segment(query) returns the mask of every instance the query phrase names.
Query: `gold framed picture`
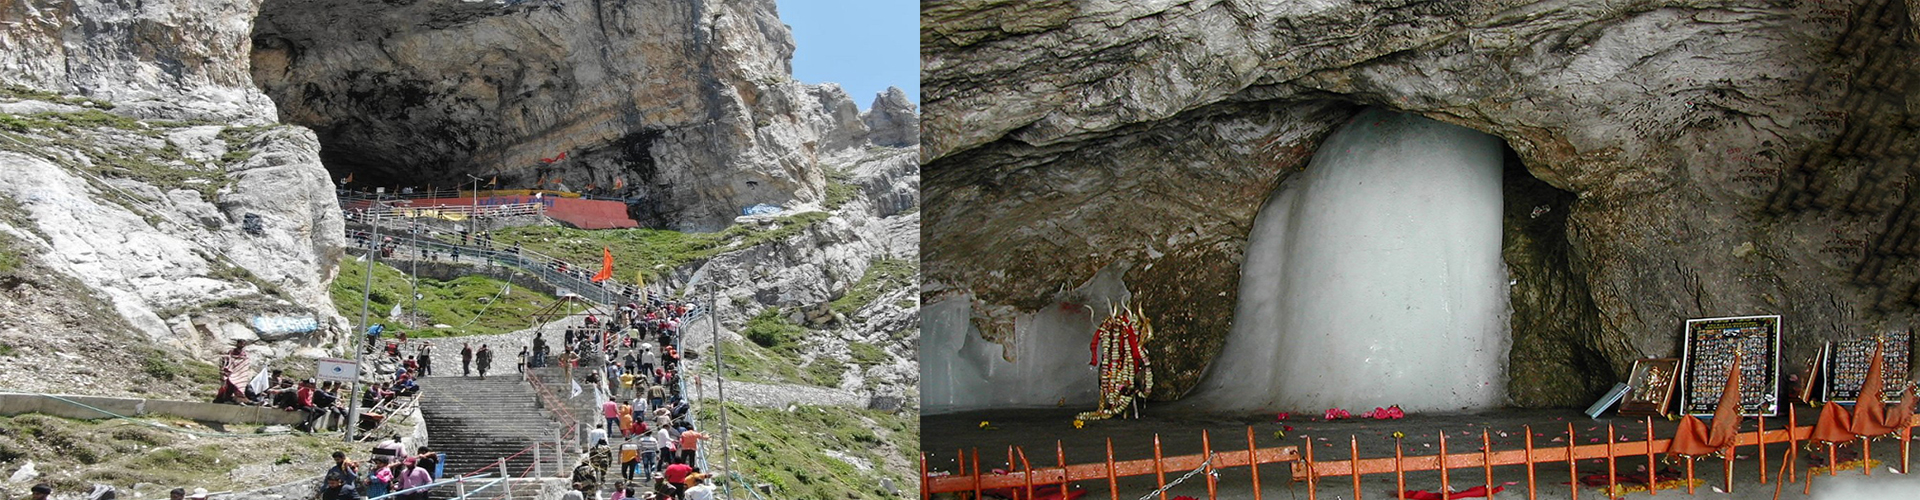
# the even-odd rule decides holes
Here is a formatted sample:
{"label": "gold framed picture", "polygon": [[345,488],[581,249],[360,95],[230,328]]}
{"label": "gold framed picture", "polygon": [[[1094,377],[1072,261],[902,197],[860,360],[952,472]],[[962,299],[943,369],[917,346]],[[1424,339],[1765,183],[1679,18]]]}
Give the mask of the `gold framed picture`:
{"label": "gold framed picture", "polygon": [[1636,416],[1665,416],[1669,411],[1673,394],[1679,375],[1680,358],[1648,358],[1635,361],[1628,382],[1629,390],[1617,414]]}

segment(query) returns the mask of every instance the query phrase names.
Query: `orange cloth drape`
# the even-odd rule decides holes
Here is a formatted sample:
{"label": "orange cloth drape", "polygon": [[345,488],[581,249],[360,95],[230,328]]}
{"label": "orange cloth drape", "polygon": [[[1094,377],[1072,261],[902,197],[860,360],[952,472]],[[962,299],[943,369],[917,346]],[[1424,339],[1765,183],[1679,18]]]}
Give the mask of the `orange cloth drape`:
{"label": "orange cloth drape", "polygon": [[1737,354],[1731,365],[1710,427],[1697,418],[1690,415],[1684,416],[1669,447],[1669,453],[1687,456],[1701,456],[1718,451],[1723,452],[1732,448],[1737,441],[1738,427],[1741,418],[1740,407],[1740,388],[1742,380],[1740,373],[1740,358]]}
{"label": "orange cloth drape", "polygon": [[1886,416],[1886,408],[1883,400],[1884,386],[1883,373],[1884,369],[1883,344],[1877,345],[1870,361],[1869,369],[1856,402],[1849,431],[1856,436],[1869,437],[1881,436],[1897,430],[1889,424]]}
{"label": "orange cloth drape", "polygon": [[1819,418],[1810,437],[1813,440],[1834,443],[1844,443],[1852,440],[1855,436],[1850,430],[1852,420],[1850,414],[1838,403],[1827,403],[1823,408]]}

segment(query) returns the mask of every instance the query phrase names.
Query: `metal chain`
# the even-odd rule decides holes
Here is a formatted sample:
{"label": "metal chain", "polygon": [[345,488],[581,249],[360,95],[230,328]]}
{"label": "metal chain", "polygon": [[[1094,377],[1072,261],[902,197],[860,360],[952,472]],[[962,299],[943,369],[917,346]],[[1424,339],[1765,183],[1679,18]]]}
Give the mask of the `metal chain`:
{"label": "metal chain", "polygon": [[1197,467],[1184,475],[1160,488],[1141,497],[1139,500],[1147,500],[1151,498],[1162,494],[1181,483],[1208,468],[1213,460],[1218,454],[1209,454],[1206,459]]}

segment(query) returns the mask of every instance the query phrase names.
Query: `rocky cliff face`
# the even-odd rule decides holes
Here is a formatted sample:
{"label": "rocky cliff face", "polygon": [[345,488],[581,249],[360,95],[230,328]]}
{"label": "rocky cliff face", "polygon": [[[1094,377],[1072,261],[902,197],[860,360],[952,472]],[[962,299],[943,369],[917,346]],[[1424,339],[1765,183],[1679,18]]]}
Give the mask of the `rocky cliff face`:
{"label": "rocky cliff face", "polygon": [[503,188],[555,188],[634,200],[632,214],[646,226],[709,231],[726,225],[742,208],[762,203],[788,206],[822,200],[827,181],[816,165],[817,156],[853,145],[873,124],[896,133],[876,137],[881,145],[902,146],[900,113],[912,104],[885,99],[864,117],[838,86],[809,87],[790,79],[791,35],[775,14],[774,1],[519,2],[515,5],[445,0],[398,2],[269,0],[254,31],[253,79],[280,104],[281,119],[315,129],[337,178],[351,173],[367,184],[466,184],[470,175],[499,180]]}
{"label": "rocky cliff face", "polygon": [[[20,278],[44,288],[55,282],[72,285],[58,293],[103,299],[116,317],[37,331],[50,350],[64,338],[131,335],[132,343],[180,347],[206,358],[235,338],[268,340],[259,348],[276,357],[304,347],[326,347],[343,324],[326,293],[343,241],[340,214],[313,135],[304,129],[275,125],[273,103],[251,85],[246,68],[253,2],[143,2],[137,6],[32,1],[1,4],[0,83],[8,84],[0,100],[0,196],[5,196],[10,254],[63,276]],[[320,329],[255,322],[304,317]],[[41,322],[24,314],[5,321],[12,326]],[[53,354],[30,348],[29,356]]]}
{"label": "rocky cliff face", "polygon": [[1912,162],[1916,143],[1913,6],[1896,0],[1844,2],[1428,2],[1245,3],[1208,1],[1142,4],[952,1],[926,2],[923,16],[928,299],[975,296],[975,321],[989,337],[1004,336],[1017,316],[1053,304],[1055,291],[1083,281],[1110,262],[1132,260],[1126,282],[1162,334],[1149,349],[1168,371],[1156,396],[1177,396],[1197,380],[1230,325],[1247,233],[1260,201],[1310,157],[1325,134],[1366,105],[1409,111],[1500,136],[1510,146],[1506,258],[1512,281],[1510,398],[1520,405],[1580,405],[1621,377],[1634,357],[1674,355],[1683,318],[1779,312],[1789,321],[1788,360],[1808,353],[1824,339],[1905,327],[1920,300]]}

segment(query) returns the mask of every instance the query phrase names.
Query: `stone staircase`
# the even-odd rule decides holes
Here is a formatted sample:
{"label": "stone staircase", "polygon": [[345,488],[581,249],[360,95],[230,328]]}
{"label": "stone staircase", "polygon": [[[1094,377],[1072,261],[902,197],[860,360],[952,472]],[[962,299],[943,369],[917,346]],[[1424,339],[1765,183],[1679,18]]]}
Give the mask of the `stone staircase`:
{"label": "stone staircase", "polygon": [[[570,465],[577,452],[570,441],[566,456],[555,457],[551,445],[558,431],[554,417],[536,405],[536,392],[516,374],[508,373],[481,379],[474,377],[431,377],[426,380],[425,393],[421,405],[432,447],[446,456],[445,475],[452,477],[492,465],[501,458],[516,454],[536,441],[548,444],[541,451],[542,475],[552,476],[563,464]],[[535,462],[531,451],[509,458],[506,469],[517,478]],[[434,491],[434,498],[449,498],[455,495],[451,486]],[[493,468],[484,473],[497,475],[498,469]]]}
{"label": "stone staircase", "polygon": [[[573,437],[573,442],[567,443],[572,450],[578,452],[579,442],[594,425],[604,421],[599,416],[599,411],[594,400],[592,389],[582,382],[582,392],[578,397],[570,398],[571,384],[565,372],[559,367],[548,366],[530,369],[554,395],[562,400],[571,414],[578,419],[581,427]],[[576,369],[576,375],[583,373]]]}

